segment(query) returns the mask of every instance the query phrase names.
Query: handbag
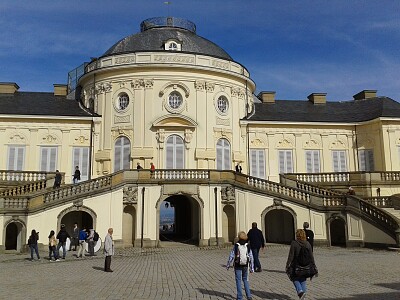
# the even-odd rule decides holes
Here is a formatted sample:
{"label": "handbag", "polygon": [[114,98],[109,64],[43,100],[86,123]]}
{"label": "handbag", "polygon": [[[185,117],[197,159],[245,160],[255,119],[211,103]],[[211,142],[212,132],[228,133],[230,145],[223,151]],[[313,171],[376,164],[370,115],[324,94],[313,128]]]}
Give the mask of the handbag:
{"label": "handbag", "polygon": [[317,274],[318,274],[318,271],[315,265],[313,264],[309,264],[311,265],[304,266],[296,265],[293,271],[294,273],[294,277],[307,278],[311,278]]}

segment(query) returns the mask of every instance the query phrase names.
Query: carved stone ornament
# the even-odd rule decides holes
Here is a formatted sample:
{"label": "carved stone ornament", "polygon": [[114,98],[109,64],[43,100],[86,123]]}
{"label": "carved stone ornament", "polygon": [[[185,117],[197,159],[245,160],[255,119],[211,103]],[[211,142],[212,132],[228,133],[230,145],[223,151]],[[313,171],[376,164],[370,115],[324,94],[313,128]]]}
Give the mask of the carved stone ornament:
{"label": "carved stone ornament", "polygon": [[13,134],[15,135],[10,136],[9,141],[10,143],[15,144],[25,144],[26,140],[24,136],[17,133]]}
{"label": "carved stone ornament", "polygon": [[221,197],[222,201],[228,203],[235,202],[235,191],[234,187],[230,186],[227,186],[221,189]]}
{"label": "carved stone ornament", "polygon": [[164,129],[160,129],[156,134],[156,138],[159,144],[160,149],[162,149],[164,147],[165,137],[165,133]]}
{"label": "carved stone ornament", "polygon": [[143,79],[135,79],[137,80],[133,80],[131,84],[131,87],[135,89],[139,89],[144,87],[145,85],[145,83]]}
{"label": "carved stone ornament", "polygon": [[123,188],[123,204],[128,205],[130,205],[137,204],[138,198],[138,188],[135,186],[128,186]]}
{"label": "carved stone ornament", "polygon": [[282,140],[277,143],[277,148],[293,148],[293,145],[291,141],[287,139],[284,139]]}
{"label": "carved stone ornament", "polygon": [[154,84],[154,80],[145,80],[144,83],[144,87],[147,88],[152,88]]}
{"label": "carved stone ornament", "polygon": [[214,92],[215,86],[215,84],[210,82],[206,82],[206,88],[207,92]]}
{"label": "carved stone ornament", "polygon": [[233,97],[237,97],[243,99],[245,95],[245,90],[240,88],[233,88],[235,87],[231,88],[231,96]]}
{"label": "carved stone ornament", "polygon": [[78,211],[83,205],[83,200],[80,199],[78,200],[73,201],[73,207],[77,209]]}
{"label": "carved stone ornament", "polygon": [[112,87],[111,83],[101,83],[96,85],[95,91],[97,95],[100,94],[107,93],[112,91]]}
{"label": "carved stone ornament", "polygon": [[184,140],[186,148],[189,149],[189,145],[191,141],[193,136],[193,132],[189,129],[186,129],[184,135]]}
{"label": "carved stone ornament", "polygon": [[54,135],[48,134],[48,135],[42,138],[42,142],[44,143],[53,144],[51,143],[56,143],[57,141],[57,137]]}
{"label": "carved stone ornament", "polygon": [[311,149],[315,149],[320,148],[319,143],[315,140],[311,139],[311,140],[306,141],[304,145],[304,148]]}
{"label": "carved stone ornament", "polygon": [[203,81],[197,80],[199,81],[195,81],[194,86],[195,84],[195,89],[198,91],[204,91],[205,89],[205,85],[206,85],[205,81]]}
{"label": "carved stone ornament", "polygon": [[90,140],[86,137],[84,136],[80,136],[75,138],[75,143],[78,144],[83,144],[88,141]]}

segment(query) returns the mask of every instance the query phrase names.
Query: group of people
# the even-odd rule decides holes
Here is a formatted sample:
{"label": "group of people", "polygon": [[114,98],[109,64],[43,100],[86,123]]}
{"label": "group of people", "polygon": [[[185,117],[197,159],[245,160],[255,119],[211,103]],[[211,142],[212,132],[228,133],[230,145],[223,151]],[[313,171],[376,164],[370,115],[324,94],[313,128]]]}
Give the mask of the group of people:
{"label": "group of people", "polygon": [[[265,248],[265,241],[261,230],[257,229],[257,224],[255,221],[247,234],[243,231],[238,233],[238,239],[230,253],[226,267],[228,271],[233,263],[237,293],[237,299],[243,299],[241,282],[243,281],[245,293],[247,299],[252,299],[249,283],[248,274],[262,271],[261,265],[259,259],[259,250]],[[318,271],[314,260],[313,251],[313,247],[314,235],[313,231],[309,229],[309,223],[304,221],[303,228],[296,230],[295,240],[291,242],[288,259],[286,265],[286,272],[291,282],[292,281],[299,299],[301,300],[305,299],[307,288],[306,283],[306,279],[318,275]]]}
{"label": "group of people", "polygon": [[[62,180],[62,176],[58,169],[57,171],[56,169],[55,177],[54,181],[53,188],[58,188],[61,186]],[[81,173],[79,169],[79,166],[76,166],[75,169],[73,176],[73,183],[76,184],[81,180]]]}

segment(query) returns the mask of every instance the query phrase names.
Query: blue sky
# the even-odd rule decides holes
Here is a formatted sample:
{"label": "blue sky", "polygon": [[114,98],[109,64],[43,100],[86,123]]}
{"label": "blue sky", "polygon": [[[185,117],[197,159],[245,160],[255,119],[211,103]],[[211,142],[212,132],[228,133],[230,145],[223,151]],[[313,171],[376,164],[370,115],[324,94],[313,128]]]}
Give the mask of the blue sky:
{"label": "blue sky", "polygon": [[325,0],[229,0],[172,0],[169,6],[158,0],[105,1],[101,0],[51,0],[1,0],[0,5],[0,82],[16,82],[22,91],[53,91],[53,83],[66,83],[68,72],[93,57],[101,56],[106,50],[123,37],[139,32],[140,21],[152,17],[170,15],[189,19],[197,25],[197,33],[221,46],[238,62],[246,66],[257,86],[257,91],[276,91],[276,99],[305,99],[312,92],[325,92],[329,101],[350,100],[354,94],[364,89],[377,89],[380,96],[384,95],[400,101],[400,15],[400,1]]}

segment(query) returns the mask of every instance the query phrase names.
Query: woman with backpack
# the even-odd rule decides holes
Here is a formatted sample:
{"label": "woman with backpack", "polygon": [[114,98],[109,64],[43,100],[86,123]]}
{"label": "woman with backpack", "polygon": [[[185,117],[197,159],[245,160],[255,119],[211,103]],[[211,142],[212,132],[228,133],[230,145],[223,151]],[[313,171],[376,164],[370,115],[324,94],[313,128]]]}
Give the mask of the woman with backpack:
{"label": "woman with backpack", "polygon": [[247,299],[252,299],[252,297],[249,286],[248,273],[254,273],[254,264],[252,252],[250,246],[247,242],[248,238],[246,232],[242,231],[238,233],[238,242],[234,246],[231,252],[226,266],[228,271],[233,261],[234,263],[235,279],[236,283],[237,293],[237,299],[243,299],[241,281],[243,281],[246,295]]}
{"label": "woman with backpack", "polygon": [[313,255],[312,247],[307,240],[305,231],[302,229],[297,229],[296,232],[296,239],[292,241],[287,262],[286,267],[286,272],[293,283],[295,287],[298,296],[300,300],[305,299],[307,289],[306,284],[306,279],[314,276],[318,274]]}
{"label": "woman with backpack", "polygon": [[34,228],[31,232],[31,234],[28,240],[28,244],[30,248],[31,257],[31,261],[33,261],[33,254],[35,251],[38,260],[40,260],[40,254],[39,256],[38,246],[39,232],[36,232],[36,231]]}

